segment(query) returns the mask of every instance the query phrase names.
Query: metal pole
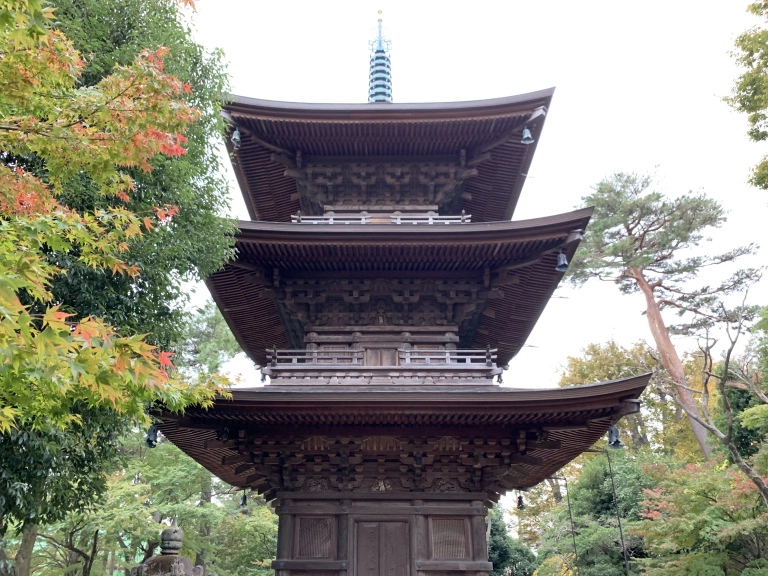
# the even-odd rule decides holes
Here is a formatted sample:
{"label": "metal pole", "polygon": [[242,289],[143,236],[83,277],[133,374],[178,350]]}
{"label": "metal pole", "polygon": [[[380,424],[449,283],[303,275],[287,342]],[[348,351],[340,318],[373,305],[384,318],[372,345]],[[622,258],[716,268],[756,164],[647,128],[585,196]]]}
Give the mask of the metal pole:
{"label": "metal pole", "polygon": [[575,530],[570,499],[569,494],[569,490],[567,477],[553,477],[553,479],[560,480],[562,479],[564,481],[566,490],[566,496],[568,508],[571,527],[571,533],[574,552],[575,557],[574,566],[577,576],[579,575],[578,564],[578,555],[575,537]]}
{"label": "metal pole", "polygon": [[611,460],[607,449],[602,451],[605,453],[608,463],[612,487],[617,518],[620,535],[622,549],[625,567],[626,576],[630,576],[629,562],[625,543],[623,533],[617,496],[612,468]]}
{"label": "metal pole", "polygon": [[578,555],[575,537],[573,516],[572,515],[572,511],[569,494],[569,490],[567,478],[563,477],[565,483],[566,491],[566,495],[570,520],[571,526],[571,533],[574,551],[575,557],[574,566],[576,569],[576,575],[579,576],[578,561]]}

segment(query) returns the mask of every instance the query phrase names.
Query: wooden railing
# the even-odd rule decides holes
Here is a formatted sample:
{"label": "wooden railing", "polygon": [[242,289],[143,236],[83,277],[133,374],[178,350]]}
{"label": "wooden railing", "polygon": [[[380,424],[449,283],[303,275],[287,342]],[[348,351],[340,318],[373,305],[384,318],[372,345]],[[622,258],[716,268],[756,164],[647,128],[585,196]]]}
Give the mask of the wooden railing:
{"label": "wooden railing", "polygon": [[407,214],[395,213],[390,215],[391,222],[394,224],[427,224],[429,225],[436,224],[471,223],[471,215],[467,215],[462,211],[462,215],[450,216],[442,216],[432,212],[424,214]]}
{"label": "wooden railing", "polygon": [[364,350],[346,349],[331,349],[309,350],[305,349],[287,350],[267,349],[267,359],[270,366],[273,367],[302,364],[357,364],[362,365],[364,358]]}
{"label": "wooden railing", "polygon": [[299,213],[295,215],[291,215],[291,220],[293,223],[312,224],[366,224],[370,223],[370,216],[366,214],[354,215],[336,215],[332,213],[329,213],[322,216],[303,216]]}
{"label": "wooden railing", "polygon": [[438,364],[462,364],[474,367],[493,367],[497,356],[496,354],[498,350],[489,348],[485,350],[466,349],[464,350],[445,350],[441,349],[427,350],[399,349],[398,352],[401,366],[417,364],[421,365]]}
{"label": "wooden railing", "polygon": [[[470,349],[458,350],[428,349],[423,350],[405,349],[398,349],[399,361],[399,367],[404,368],[431,365],[459,364],[469,368],[478,368],[495,367],[497,349],[489,349],[483,350]],[[327,349],[311,350],[307,349],[283,350],[273,348],[267,350],[267,359],[270,367],[290,368],[291,366],[313,364],[364,365],[365,349]]]}
{"label": "wooden railing", "polygon": [[[433,212],[417,214],[404,214],[397,212],[389,215],[390,223],[398,225],[405,224],[423,225],[467,223],[471,222],[471,215],[466,214],[445,216]],[[325,214],[321,216],[303,216],[300,212],[291,216],[292,223],[307,224],[370,224],[373,218],[370,213],[337,215],[331,212]],[[381,215],[385,220],[387,215]],[[377,223],[381,223],[378,219]]]}

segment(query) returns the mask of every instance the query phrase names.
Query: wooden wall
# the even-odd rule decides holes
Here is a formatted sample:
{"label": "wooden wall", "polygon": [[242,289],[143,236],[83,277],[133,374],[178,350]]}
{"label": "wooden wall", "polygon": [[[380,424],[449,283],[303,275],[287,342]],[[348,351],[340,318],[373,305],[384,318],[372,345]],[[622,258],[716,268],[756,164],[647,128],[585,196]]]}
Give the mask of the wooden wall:
{"label": "wooden wall", "polygon": [[278,557],[273,563],[277,576],[484,576],[492,569],[487,556],[485,493],[448,494],[426,493],[337,493],[333,495],[326,493],[295,492],[281,493],[275,509],[279,516]]}

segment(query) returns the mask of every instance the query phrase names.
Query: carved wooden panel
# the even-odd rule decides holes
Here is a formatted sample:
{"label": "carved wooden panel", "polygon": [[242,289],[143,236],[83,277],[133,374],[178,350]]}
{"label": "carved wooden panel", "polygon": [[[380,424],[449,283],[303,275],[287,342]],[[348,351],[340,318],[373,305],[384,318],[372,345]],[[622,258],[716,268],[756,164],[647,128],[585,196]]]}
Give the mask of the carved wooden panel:
{"label": "carved wooden panel", "polygon": [[410,560],[408,522],[357,522],[356,527],[356,532],[355,576],[408,576]]}
{"label": "carved wooden panel", "polygon": [[444,326],[448,328],[471,322],[481,311],[488,300],[504,296],[501,292],[492,288],[484,279],[478,278],[454,280],[376,278],[372,279],[302,278],[282,278],[273,288],[262,290],[261,297],[273,298],[285,313],[285,317],[306,326],[319,327],[335,327],[368,326],[391,327]]}
{"label": "carved wooden panel", "polygon": [[297,165],[289,167],[284,174],[295,179],[302,210],[307,214],[320,214],[325,204],[345,205],[391,205],[395,204],[412,205],[437,204],[441,209],[456,210],[463,190],[464,180],[477,175],[477,169],[461,166],[458,157],[456,162],[413,161],[391,162],[382,161],[362,162],[310,162],[302,166]]}
{"label": "carved wooden panel", "polygon": [[335,548],[334,517],[298,517],[296,527],[296,552],[295,557],[300,558],[333,559]]}
{"label": "carved wooden panel", "polygon": [[239,439],[210,441],[219,445],[227,445],[238,451],[222,458],[222,465],[231,465],[245,475],[244,483],[271,500],[278,491],[317,492],[411,492],[422,491],[430,493],[492,492],[500,494],[519,487],[532,467],[543,465],[550,452],[561,448],[560,440],[550,438],[548,431],[531,428],[509,428],[503,437],[482,437],[478,428],[471,428],[466,437],[441,435],[431,422],[424,422],[430,429],[412,427],[389,429],[390,434],[382,434],[384,428],[368,429],[364,436],[355,436],[346,423],[341,422],[348,437],[331,436],[326,429],[310,426],[282,428],[276,436],[219,430],[222,439],[231,433]]}
{"label": "carved wooden panel", "polygon": [[471,559],[470,551],[469,518],[444,518],[430,517],[430,538],[431,558],[436,559]]}

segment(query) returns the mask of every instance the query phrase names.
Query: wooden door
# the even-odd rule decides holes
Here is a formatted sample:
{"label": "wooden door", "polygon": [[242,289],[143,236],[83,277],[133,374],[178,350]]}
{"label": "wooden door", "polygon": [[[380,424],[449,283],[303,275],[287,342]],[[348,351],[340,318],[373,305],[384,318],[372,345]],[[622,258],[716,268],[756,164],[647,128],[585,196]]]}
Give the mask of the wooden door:
{"label": "wooden door", "polygon": [[408,522],[356,522],[356,559],[354,576],[408,576],[410,561],[408,527]]}
{"label": "wooden door", "polygon": [[396,348],[365,348],[365,366],[398,366],[398,352]]}

